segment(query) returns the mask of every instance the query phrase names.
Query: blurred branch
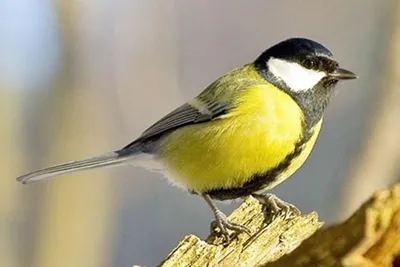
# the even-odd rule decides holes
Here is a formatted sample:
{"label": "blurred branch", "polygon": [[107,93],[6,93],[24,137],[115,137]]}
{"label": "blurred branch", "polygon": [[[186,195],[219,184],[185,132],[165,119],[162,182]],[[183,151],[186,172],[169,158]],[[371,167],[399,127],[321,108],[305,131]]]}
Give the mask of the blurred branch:
{"label": "blurred branch", "polygon": [[22,244],[18,231],[25,230],[23,222],[26,215],[20,207],[24,204],[23,197],[26,195],[17,185],[12,177],[19,175],[18,171],[22,169],[24,165],[24,151],[21,142],[14,141],[19,140],[21,133],[17,130],[22,129],[21,122],[23,104],[21,100],[22,96],[20,88],[17,87],[18,82],[12,81],[7,85],[0,82],[0,83],[0,119],[1,123],[0,140],[1,149],[0,154],[1,169],[0,190],[0,253],[1,265],[10,267],[19,266],[27,259],[18,254],[18,246]]}
{"label": "blurred branch", "polygon": [[376,193],[365,203],[348,219],[343,223],[319,230],[290,254],[273,263],[265,265],[267,267],[276,267],[291,266],[295,267],[318,266],[324,267],[331,266],[347,266],[384,267],[395,266],[393,263],[396,257],[400,255],[400,183],[389,190],[383,190]]}
{"label": "blurred branch", "polygon": [[[96,75],[91,70],[98,62],[91,60],[93,55],[104,56],[102,50],[94,48],[97,35],[81,35],[81,28],[88,29],[88,33],[100,26],[92,22],[98,13],[90,13],[90,10],[95,9],[99,4],[93,1],[57,0],[57,14],[59,18],[60,30],[60,35],[63,45],[63,54],[61,70],[54,85],[55,89],[47,102],[48,114],[43,132],[48,131],[52,134],[46,134],[47,153],[51,159],[47,158],[46,162],[56,163],[105,151],[107,144],[111,139],[109,132],[112,127],[112,121],[109,117],[110,104],[99,82],[101,75]],[[112,180],[107,178],[107,173],[95,174],[91,180],[86,173],[79,173],[68,178],[52,181],[42,188],[42,209],[35,242],[33,266],[83,266],[88,267],[101,265],[106,266],[110,258],[109,228],[112,222],[113,214]],[[93,151],[88,151],[88,147],[93,147]],[[110,22],[103,20],[105,25]],[[101,114],[96,117],[92,114]]]}
{"label": "blurred branch", "polygon": [[387,58],[386,65],[383,71],[382,88],[377,95],[379,101],[376,106],[376,109],[365,138],[363,146],[349,174],[349,180],[345,185],[344,191],[341,198],[343,202],[340,209],[343,215],[347,215],[354,211],[361,201],[365,199],[378,188],[381,188],[399,180],[400,152],[400,140],[399,136],[400,128],[400,121],[399,117],[400,111],[400,1],[393,1],[394,6],[393,13],[393,21],[391,38],[388,43],[389,45],[386,56]]}
{"label": "blurred branch", "polygon": [[178,266],[254,266],[277,267],[292,266],[296,267],[317,266],[325,267],[330,266],[396,266],[392,263],[397,261],[396,256],[400,255],[400,183],[391,189],[378,192],[345,222],[323,229],[319,229],[322,224],[315,213],[300,216],[286,221],[279,217],[273,218],[265,217],[258,202],[250,197],[229,217],[232,221],[240,223],[250,228],[254,234],[251,238],[244,234],[240,234],[227,246],[223,246],[221,238],[213,234],[204,242],[194,235],[186,236],[160,265],[161,267]]}

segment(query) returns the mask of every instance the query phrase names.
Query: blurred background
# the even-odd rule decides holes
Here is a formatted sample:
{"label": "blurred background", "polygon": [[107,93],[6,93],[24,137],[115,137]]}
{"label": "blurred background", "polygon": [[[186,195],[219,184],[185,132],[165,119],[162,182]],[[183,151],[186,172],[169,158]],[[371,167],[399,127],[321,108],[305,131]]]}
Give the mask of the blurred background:
{"label": "blurred background", "polygon": [[[193,233],[203,238],[207,236],[213,215],[202,199],[172,187],[158,174],[130,167],[90,171],[24,187],[14,180],[23,173],[54,164],[94,155],[119,148],[132,141],[147,127],[167,112],[194,96],[220,75],[254,59],[264,50],[279,41],[294,36],[303,36],[319,41],[332,50],[341,65],[360,75],[359,80],[341,84],[338,94],[328,109],[323,130],[311,157],[297,173],[273,191],[281,198],[295,204],[304,212],[317,211],[322,219],[329,223],[345,219],[373,192],[398,181],[400,161],[399,129],[400,99],[399,93],[400,53],[396,45],[400,43],[399,1],[352,0],[320,1],[210,0],[194,1],[98,0],[0,0],[0,266],[14,267],[27,266],[64,266],[85,267],[146,265],[155,267],[185,235]],[[224,212],[231,212],[239,203],[218,204]]]}

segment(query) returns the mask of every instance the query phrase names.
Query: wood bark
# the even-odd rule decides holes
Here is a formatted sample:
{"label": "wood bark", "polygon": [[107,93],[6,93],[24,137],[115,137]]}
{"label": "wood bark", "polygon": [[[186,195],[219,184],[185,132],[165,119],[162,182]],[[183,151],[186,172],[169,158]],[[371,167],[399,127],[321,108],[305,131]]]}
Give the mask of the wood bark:
{"label": "wood bark", "polygon": [[268,216],[262,211],[262,207],[255,199],[250,197],[236,210],[228,218],[234,222],[243,224],[252,231],[252,237],[241,233],[227,245],[223,246],[223,241],[217,232],[212,233],[205,241],[193,235],[186,236],[159,266],[165,267],[180,266],[254,266],[279,267],[288,266],[301,267],[310,266],[314,267],[343,266],[399,266],[400,244],[400,184],[388,189],[377,192],[348,219],[341,223],[321,229],[322,223],[315,212],[286,220],[280,216]]}

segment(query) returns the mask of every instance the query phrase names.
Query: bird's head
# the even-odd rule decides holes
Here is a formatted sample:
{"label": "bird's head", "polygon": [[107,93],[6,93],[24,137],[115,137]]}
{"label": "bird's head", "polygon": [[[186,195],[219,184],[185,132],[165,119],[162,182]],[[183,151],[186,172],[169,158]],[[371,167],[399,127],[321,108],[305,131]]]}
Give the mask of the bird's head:
{"label": "bird's head", "polygon": [[339,80],[345,80],[358,78],[354,73],[340,67],[337,61],[333,58],[333,54],[324,46],[314,41],[303,38],[291,38],[275,45],[268,49],[257,58],[255,64],[257,71],[269,82],[281,89],[285,91],[295,99],[303,109],[309,112],[317,112],[321,114],[327,105],[333,93],[333,89]]}

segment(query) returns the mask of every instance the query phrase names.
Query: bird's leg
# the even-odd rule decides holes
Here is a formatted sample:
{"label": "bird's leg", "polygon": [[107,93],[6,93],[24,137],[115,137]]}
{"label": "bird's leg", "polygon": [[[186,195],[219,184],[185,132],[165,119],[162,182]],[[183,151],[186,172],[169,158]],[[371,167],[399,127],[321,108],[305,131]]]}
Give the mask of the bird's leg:
{"label": "bird's leg", "polygon": [[299,209],[293,205],[282,200],[273,194],[252,194],[252,196],[258,200],[264,207],[264,212],[268,214],[272,214],[274,216],[281,214],[283,215],[285,220],[289,218],[291,218],[300,215],[301,213]]}
{"label": "bird's leg", "polygon": [[[226,242],[229,243],[230,239],[227,229],[238,232],[244,232],[249,235],[251,235],[251,232],[245,227],[239,224],[234,223],[229,221],[226,215],[218,209],[216,205],[213,202],[210,196],[206,194],[201,194],[201,195],[205,200],[212,210],[214,214],[216,220],[213,223],[216,223],[221,232],[221,233],[225,238]],[[212,223],[211,225],[212,228]]]}

